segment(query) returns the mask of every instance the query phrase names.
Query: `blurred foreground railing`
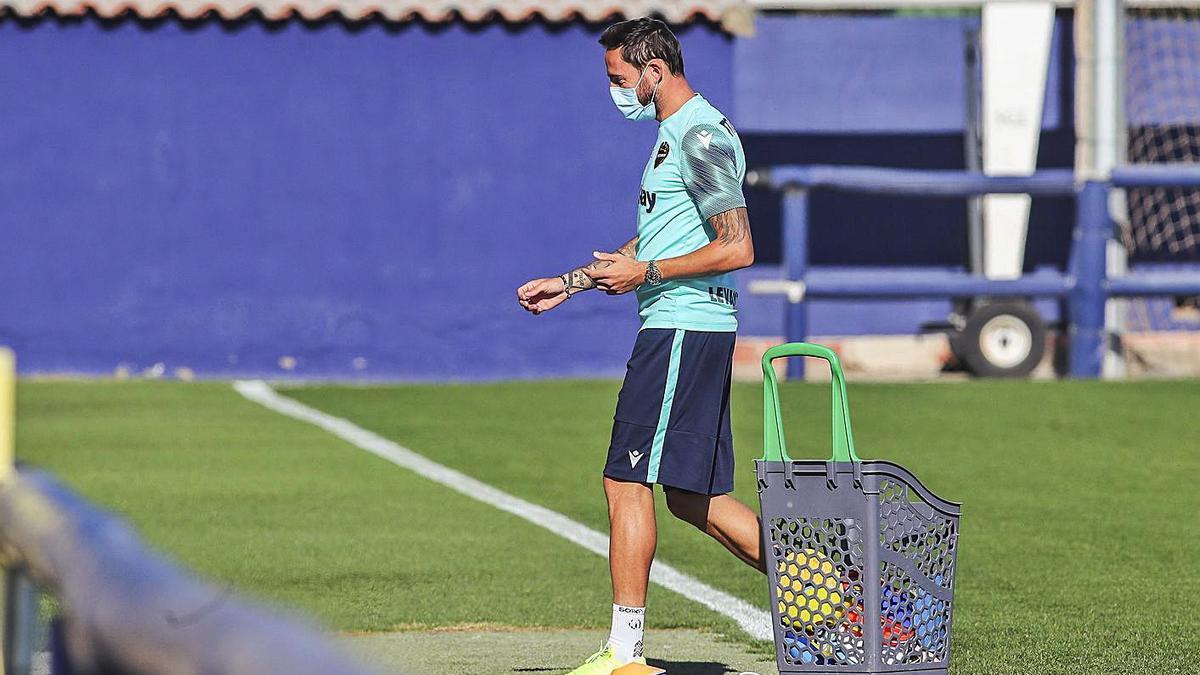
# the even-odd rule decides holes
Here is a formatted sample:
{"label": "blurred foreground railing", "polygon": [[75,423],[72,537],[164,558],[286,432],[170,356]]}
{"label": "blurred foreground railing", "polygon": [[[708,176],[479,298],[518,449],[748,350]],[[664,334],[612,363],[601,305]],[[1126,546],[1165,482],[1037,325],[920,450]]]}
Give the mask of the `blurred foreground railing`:
{"label": "blurred foreground railing", "polygon": [[61,615],[61,653],[54,656],[55,673],[145,675],[290,674],[365,675],[368,671],[343,655],[332,639],[313,627],[237,597],[184,571],[144,545],[130,527],[116,517],[89,504],[46,473],[21,470],[0,485],[0,552],[10,580],[6,600],[6,675],[26,671],[33,631],[30,613],[39,611],[23,581],[27,579],[57,598]]}
{"label": "blurred foreground railing", "polygon": [[191,574],[146,547],[128,524],[82,499],[45,472],[12,469],[13,369],[11,353],[0,347],[0,559],[5,571],[3,675],[29,674],[40,611],[36,586],[57,600],[56,630],[50,644],[55,675],[366,675],[369,671],[345,656],[331,638],[313,626],[238,597]]}

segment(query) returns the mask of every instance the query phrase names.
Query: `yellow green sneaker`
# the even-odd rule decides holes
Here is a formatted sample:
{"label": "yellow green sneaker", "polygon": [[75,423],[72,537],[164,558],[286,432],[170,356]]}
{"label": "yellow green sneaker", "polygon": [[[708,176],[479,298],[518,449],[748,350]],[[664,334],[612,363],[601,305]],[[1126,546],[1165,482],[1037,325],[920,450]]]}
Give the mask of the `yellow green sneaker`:
{"label": "yellow green sneaker", "polygon": [[646,662],[644,658],[638,657],[629,662],[621,662],[614,655],[612,648],[606,644],[602,649],[587,659],[583,664],[568,675],[610,675],[619,669],[631,664],[637,664],[644,665]]}

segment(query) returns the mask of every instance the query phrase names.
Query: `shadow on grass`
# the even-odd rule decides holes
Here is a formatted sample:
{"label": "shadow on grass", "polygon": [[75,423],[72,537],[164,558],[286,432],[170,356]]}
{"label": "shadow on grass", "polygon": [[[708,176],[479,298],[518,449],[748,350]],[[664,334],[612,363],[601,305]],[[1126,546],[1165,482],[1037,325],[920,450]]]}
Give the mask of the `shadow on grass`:
{"label": "shadow on grass", "polygon": [[746,671],[723,664],[712,662],[699,662],[665,661],[654,659],[649,659],[648,664],[665,670],[668,675],[725,675],[729,673],[741,673]]}
{"label": "shadow on grass", "polygon": [[[648,665],[666,670],[666,675],[726,675],[730,673],[739,673],[746,672],[726,665],[712,662],[690,662],[664,661],[650,658]],[[527,667],[523,668],[513,668],[512,673],[539,673],[560,672],[560,669],[549,667]]]}

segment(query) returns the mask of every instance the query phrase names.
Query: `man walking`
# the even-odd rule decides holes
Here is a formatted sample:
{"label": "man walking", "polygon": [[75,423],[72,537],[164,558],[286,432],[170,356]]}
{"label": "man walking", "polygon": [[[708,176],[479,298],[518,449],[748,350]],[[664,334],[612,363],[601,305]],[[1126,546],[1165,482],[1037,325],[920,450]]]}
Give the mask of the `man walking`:
{"label": "man walking", "polygon": [[742,188],[746,162],[737,132],[725,117],[687,84],[680,44],[664,22],[643,18],[613,24],[601,35],[612,100],[628,120],[658,120],[659,134],[644,169],[638,203],[636,236],[613,253],[594,252],[595,261],[556,277],[531,280],[516,291],[521,306],[535,315],[551,310],[577,293],[597,288],[614,295],[636,290],[641,324],[618,400],[603,481],[610,518],[610,568],[613,588],[612,629],[607,644],[572,675],[605,675],[629,663],[644,663],[645,599],[656,540],[653,484],[662,485],[670,512],[713,537],[744,562],[762,571],[759,525],[755,512],[731,496],[734,460],[729,415],[729,395],[736,326],[737,291],[730,273],[753,263],[754,252]]}

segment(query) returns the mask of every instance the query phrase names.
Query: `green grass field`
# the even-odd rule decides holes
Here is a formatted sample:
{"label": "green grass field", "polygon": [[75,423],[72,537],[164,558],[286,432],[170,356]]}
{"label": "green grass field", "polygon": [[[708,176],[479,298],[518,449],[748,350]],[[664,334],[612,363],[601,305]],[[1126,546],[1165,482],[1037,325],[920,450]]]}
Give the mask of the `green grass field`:
{"label": "green grass field", "polygon": [[[83,494],[129,518],[150,542],[204,573],[262,598],[314,615],[331,628],[346,632],[404,631],[404,641],[434,635],[442,646],[480,635],[517,644],[535,629],[537,645],[553,647],[565,629],[605,629],[610,604],[606,561],[534,525],[436,485],[309,426],[278,415],[241,398],[227,383],[24,381],[18,387],[18,454],[23,460],[52,470]],[[850,384],[850,397],[860,455],[899,461],[945,498],[964,501],[953,645],[953,674],[1192,673],[1200,659],[1200,501],[1195,484],[1200,462],[1194,415],[1200,383],[970,382],[949,384]],[[498,384],[284,387],[281,391],[311,406],[342,417],[480,480],[604,531],[607,519],[599,479],[618,383],[605,380]],[[661,509],[659,556],[687,573],[765,608],[767,588],[760,576]],[[648,652],[655,656],[655,629],[695,629],[709,636],[689,651],[736,649],[761,656],[768,647],[741,634],[732,622],[667,590],[651,587]],[[786,384],[783,393],[790,449],[797,457],[828,455],[828,388],[817,384]],[[761,388],[737,384],[733,397],[739,497],[757,507],[751,461],[761,450]],[[422,672],[489,673],[486,649],[476,661],[457,653],[440,671],[413,655]],[[708,667],[668,671],[716,673],[745,666],[696,652],[686,659]],[[548,672],[588,655],[564,637],[572,652],[544,665]],[[391,662],[407,663],[401,648]]]}

